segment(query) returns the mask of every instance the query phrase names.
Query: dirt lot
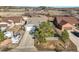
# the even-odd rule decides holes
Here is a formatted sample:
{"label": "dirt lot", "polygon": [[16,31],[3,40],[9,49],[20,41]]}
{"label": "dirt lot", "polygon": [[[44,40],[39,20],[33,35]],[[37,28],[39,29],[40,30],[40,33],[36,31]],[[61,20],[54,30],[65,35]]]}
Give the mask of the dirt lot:
{"label": "dirt lot", "polygon": [[54,51],[58,52],[63,51],[77,51],[77,49],[75,45],[70,41],[70,43],[68,47],[66,49],[63,42],[59,40],[54,40],[52,41],[47,41],[47,43],[39,44],[40,45],[35,44],[35,45],[39,52],[40,51]]}
{"label": "dirt lot", "polygon": [[26,12],[0,12],[0,16],[8,16],[6,15],[11,16],[19,16],[25,13]]}

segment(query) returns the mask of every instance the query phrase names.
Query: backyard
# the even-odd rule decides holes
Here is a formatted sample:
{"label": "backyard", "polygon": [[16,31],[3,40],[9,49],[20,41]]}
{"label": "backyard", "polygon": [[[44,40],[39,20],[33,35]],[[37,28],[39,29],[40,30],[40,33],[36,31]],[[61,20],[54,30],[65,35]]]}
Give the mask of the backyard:
{"label": "backyard", "polygon": [[55,40],[51,41],[47,41],[47,43],[43,43],[38,45],[36,43],[35,46],[38,50],[39,51],[58,51],[56,52],[65,51],[72,51],[76,52],[77,50],[76,46],[70,41],[70,43],[68,47],[66,48],[64,47],[64,43],[60,40]]}
{"label": "backyard", "polygon": [[75,45],[70,41],[68,32],[66,30],[62,31],[60,35],[58,34],[59,39],[57,40],[46,40],[47,37],[55,37],[56,36],[58,32],[55,31],[55,27],[52,27],[55,25],[51,24],[48,20],[47,22],[44,22],[40,24],[38,28],[37,27],[35,34],[34,32],[35,36],[35,46],[38,50],[39,51],[77,51],[77,49]]}
{"label": "backyard", "polygon": [[53,28],[52,24],[48,21],[44,22],[43,21],[40,25],[39,23],[39,27],[36,28],[35,32],[33,32],[33,34],[37,40],[38,45],[40,43],[45,43],[46,41],[46,37],[54,37],[55,33],[53,29]]}

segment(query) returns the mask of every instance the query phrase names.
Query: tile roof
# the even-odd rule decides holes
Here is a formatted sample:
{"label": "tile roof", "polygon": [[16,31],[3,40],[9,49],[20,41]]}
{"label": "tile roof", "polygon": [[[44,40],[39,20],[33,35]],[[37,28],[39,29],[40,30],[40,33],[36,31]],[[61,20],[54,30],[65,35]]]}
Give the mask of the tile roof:
{"label": "tile roof", "polygon": [[15,23],[20,23],[21,19],[22,20],[24,19],[20,16],[12,16],[10,17],[1,17],[0,20],[0,27],[6,27],[8,25],[6,24],[11,24],[12,22]]}
{"label": "tile roof", "polygon": [[78,19],[74,18],[76,17],[68,16],[70,17],[66,16],[58,16],[57,18],[56,16],[57,23],[61,25],[65,24],[66,23],[74,24],[78,24],[79,23]]}
{"label": "tile roof", "polygon": [[2,20],[0,22],[5,22],[12,23],[8,20],[11,20],[15,23],[19,23],[21,19],[22,21],[23,19],[24,18],[17,16],[12,16],[10,17],[2,17]]}

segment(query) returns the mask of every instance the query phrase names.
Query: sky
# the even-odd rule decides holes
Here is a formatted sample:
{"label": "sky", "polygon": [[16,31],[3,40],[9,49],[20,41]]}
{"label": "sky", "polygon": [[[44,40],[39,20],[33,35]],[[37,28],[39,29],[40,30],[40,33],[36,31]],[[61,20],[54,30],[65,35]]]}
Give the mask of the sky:
{"label": "sky", "polygon": [[63,6],[61,7],[66,6],[70,6],[68,7],[73,6],[79,7],[79,0],[0,0],[0,6],[50,6],[54,7],[52,6],[56,7],[60,7]]}

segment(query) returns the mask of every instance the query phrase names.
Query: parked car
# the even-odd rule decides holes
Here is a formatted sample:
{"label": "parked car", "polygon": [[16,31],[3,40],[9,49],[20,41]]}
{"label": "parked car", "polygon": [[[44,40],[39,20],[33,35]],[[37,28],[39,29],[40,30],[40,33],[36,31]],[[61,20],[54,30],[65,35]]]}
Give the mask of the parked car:
{"label": "parked car", "polygon": [[75,36],[79,37],[79,32],[72,32]]}

